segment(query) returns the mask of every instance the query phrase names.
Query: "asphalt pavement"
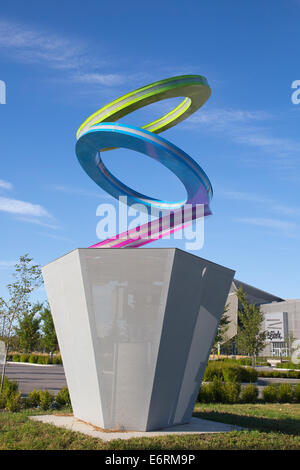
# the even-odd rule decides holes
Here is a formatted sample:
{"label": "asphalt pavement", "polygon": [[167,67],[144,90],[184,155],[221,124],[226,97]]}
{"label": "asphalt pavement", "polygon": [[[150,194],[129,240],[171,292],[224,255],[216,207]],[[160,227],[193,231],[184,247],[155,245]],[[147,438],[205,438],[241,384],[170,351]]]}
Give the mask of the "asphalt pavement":
{"label": "asphalt pavement", "polygon": [[65,377],[64,369],[62,365],[34,365],[15,363],[9,362],[6,366],[6,370],[5,374],[8,379],[14,380],[19,383],[19,389],[22,393],[22,395],[26,395],[34,389],[41,390],[48,390],[56,395],[61,388],[67,385]]}
{"label": "asphalt pavement", "polygon": [[[23,395],[26,395],[34,389],[41,390],[48,390],[55,394],[63,387],[67,385],[63,365],[33,365],[9,362],[6,367],[6,375],[9,379],[17,381],[19,384],[19,389]],[[287,383],[296,384],[300,382],[300,379],[295,379],[271,378],[259,377],[256,384],[259,390],[259,396],[261,397],[263,387],[271,383]],[[243,384],[244,387],[247,384]]]}

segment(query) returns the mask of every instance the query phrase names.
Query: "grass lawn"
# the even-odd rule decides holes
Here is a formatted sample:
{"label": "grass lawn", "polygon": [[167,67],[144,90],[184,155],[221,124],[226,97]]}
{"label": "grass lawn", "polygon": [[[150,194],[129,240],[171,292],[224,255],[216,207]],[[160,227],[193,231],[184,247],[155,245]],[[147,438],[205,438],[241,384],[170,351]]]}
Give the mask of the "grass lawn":
{"label": "grass lawn", "polygon": [[197,403],[195,409],[194,416],[227,423],[248,427],[248,431],[235,431],[230,433],[181,436],[174,436],[150,438],[137,438],[126,441],[117,440],[106,443],[88,436],[46,424],[30,421],[27,416],[47,413],[37,411],[36,409],[13,413],[0,411],[0,450],[12,449],[83,450],[108,450],[155,449],[162,450],[175,449],[179,450],[212,449],[241,449],[245,450],[260,449],[300,449],[300,404],[259,404],[249,405],[237,404],[233,405],[213,404],[201,404]]}

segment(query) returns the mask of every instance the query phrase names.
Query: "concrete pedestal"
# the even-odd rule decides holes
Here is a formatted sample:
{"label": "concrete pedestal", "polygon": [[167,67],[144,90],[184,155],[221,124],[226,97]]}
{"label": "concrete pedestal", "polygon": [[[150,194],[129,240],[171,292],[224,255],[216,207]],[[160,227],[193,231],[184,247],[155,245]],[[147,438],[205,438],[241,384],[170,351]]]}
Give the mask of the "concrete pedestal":
{"label": "concrete pedestal", "polygon": [[44,267],[42,271],[58,338],[75,417],[93,425],[104,429],[148,431],[189,422],[218,325],[233,278],[234,271],[177,249],[114,249],[89,248],[75,250]]}

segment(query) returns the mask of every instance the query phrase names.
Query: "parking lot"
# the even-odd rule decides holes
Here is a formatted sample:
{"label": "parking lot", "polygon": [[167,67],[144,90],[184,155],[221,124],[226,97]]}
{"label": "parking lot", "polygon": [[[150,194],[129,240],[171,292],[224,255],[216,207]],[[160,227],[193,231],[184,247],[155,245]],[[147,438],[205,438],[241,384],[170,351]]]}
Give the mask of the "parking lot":
{"label": "parking lot", "polygon": [[19,389],[24,396],[34,389],[43,390],[48,390],[55,394],[63,387],[66,386],[66,380],[63,365],[34,365],[15,363],[9,362],[6,366],[6,375],[8,379],[14,380],[19,383]]}

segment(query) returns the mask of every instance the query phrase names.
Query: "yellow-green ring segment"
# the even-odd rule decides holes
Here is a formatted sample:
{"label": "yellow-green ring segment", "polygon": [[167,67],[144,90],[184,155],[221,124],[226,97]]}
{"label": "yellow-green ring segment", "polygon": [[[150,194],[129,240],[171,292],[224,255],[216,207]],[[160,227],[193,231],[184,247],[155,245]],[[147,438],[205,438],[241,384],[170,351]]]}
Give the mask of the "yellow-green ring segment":
{"label": "yellow-green ring segment", "polygon": [[[166,99],[184,96],[184,100],[171,111],[156,120],[141,127],[156,134],[158,134],[174,126],[188,117],[196,111],[207,101],[211,94],[211,90],[205,77],[198,75],[186,75],[182,76],[178,76],[159,81],[140,88],[122,96],[101,108],[96,112],[87,118],[79,128],[76,134],[77,139],[94,125],[105,122],[114,122],[130,113],[150,104]],[[110,150],[108,148],[101,151]]]}

